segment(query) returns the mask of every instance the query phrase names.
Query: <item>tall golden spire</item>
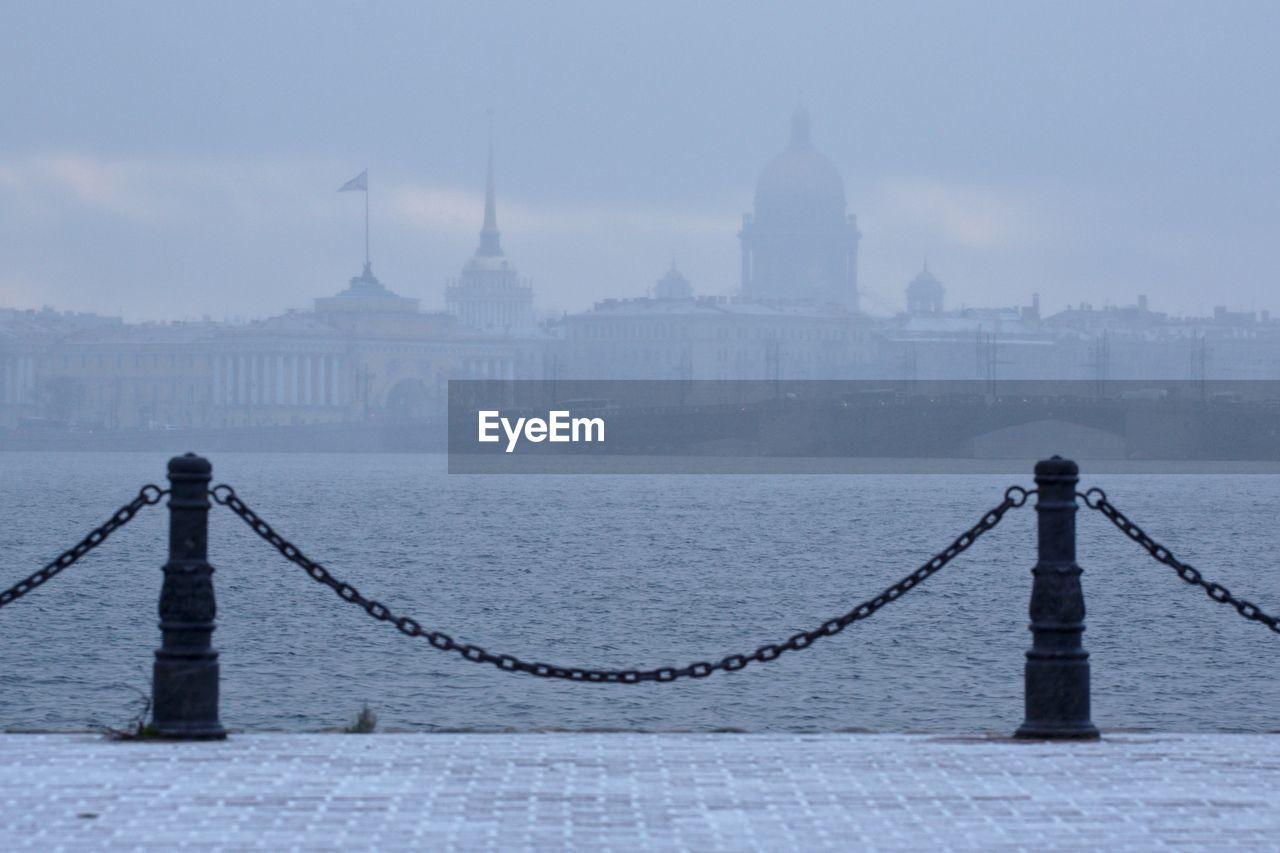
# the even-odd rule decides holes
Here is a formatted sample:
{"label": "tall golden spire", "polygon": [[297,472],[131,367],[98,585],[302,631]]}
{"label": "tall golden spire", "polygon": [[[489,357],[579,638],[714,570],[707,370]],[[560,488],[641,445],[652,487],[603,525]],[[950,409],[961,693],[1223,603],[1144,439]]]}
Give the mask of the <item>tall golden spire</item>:
{"label": "tall golden spire", "polygon": [[494,172],[493,113],[489,110],[489,134],[484,221],[480,236],[480,244],[477,250],[478,256],[501,256],[500,237],[496,219],[496,196]]}

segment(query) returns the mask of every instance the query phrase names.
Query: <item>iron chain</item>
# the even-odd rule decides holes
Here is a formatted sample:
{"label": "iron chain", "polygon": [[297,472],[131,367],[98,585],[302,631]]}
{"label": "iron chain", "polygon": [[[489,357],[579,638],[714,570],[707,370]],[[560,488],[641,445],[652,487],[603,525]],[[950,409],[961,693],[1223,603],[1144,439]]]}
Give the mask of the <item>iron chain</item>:
{"label": "iron chain", "polygon": [[231,486],[221,483],[210,491],[213,502],[226,506],[246,523],[254,532],[318,582],[330,588],[343,600],[359,605],[375,620],[391,623],[406,636],[424,638],[436,649],[456,652],[468,661],[491,664],[506,671],[527,673],[534,676],[592,683],[670,682],[682,678],[705,678],[718,670],[729,672],[740,670],[752,662],[771,662],[785,652],[803,650],[820,638],[834,636],[855,622],[868,618],[887,604],[900,598],[971,547],[981,535],[997,526],[1010,509],[1023,506],[1033,492],[1014,485],[1006,490],[1003,500],[943,550],[894,585],[842,615],[823,622],[817,629],[797,633],[780,643],[762,645],[752,653],[729,655],[716,662],[697,662],[681,668],[665,667],[649,670],[599,670],[529,662],[508,654],[495,654],[478,646],[457,642],[447,634],[427,629],[409,617],[396,615],[382,603],[365,597],[349,584],[339,580],[321,565],[308,558],[297,546],[282,537],[239,498]]}
{"label": "iron chain", "polygon": [[30,592],[75,563],[106,540],[111,533],[128,523],[143,507],[156,504],[169,492],[153,484],[147,484],[141,488],[137,496],[114,513],[110,519],[90,532],[84,539],[33,574],[0,593],[0,607],[9,604]]}
{"label": "iron chain", "polygon": [[1174,569],[1178,576],[1186,582],[1200,587],[1215,601],[1232,605],[1243,618],[1263,623],[1274,632],[1280,633],[1280,619],[1269,615],[1249,601],[1235,597],[1228,589],[1217,583],[1205,580],[1199,570],[1175,557],[1167,548],[1154,540],[1140,527],[1123,514],[1110,502],[1102,489],[1096,487],[1078,495],[1089,508],[1099,511],[1131,539],[1139,544],[1157,561]]}

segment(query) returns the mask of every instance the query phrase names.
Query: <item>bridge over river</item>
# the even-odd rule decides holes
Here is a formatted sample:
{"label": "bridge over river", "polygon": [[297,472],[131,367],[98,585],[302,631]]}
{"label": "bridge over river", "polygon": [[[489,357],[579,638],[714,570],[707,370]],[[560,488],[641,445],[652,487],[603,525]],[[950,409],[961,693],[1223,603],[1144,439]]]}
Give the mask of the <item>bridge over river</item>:
{"label": "bridge over river", "polygon": [[[595,411],[608,422],[608,441],[594,447],[545,444],[521,447],[522,452],[674,455],[809,456],[927,458],[1034,458],[1058,452],[1088,459],[1280,460],[1280,403],[1261,401],[1135,400],[1027,397],[1023,398],[911,397],[898,400],[824,400],[782,399],[743,404],[614,407]],[[475,428],[469,421],[451,425],[463,439],[472,439]],[[456,441],[451,450],[503,452],[502,446],[462,447]]]}

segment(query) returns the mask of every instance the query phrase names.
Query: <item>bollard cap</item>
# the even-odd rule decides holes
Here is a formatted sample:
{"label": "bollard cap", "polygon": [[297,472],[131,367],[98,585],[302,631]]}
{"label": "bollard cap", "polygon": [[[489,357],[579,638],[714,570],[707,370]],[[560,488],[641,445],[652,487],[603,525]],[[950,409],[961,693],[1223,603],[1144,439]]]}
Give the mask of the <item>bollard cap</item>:
{"label": "bollard cap", "polygon": [[1079,469],[1075,461],[1056,455],[1048,459],[1039,461],[1035,467],[1035,474],[1037,478],[1044,477],[1061,477],[1065,476],[1074,477],[1078,475]]}
{"label": "bollard cap", "polygon": [[170,475],[176,474],[183,475],[210,475],[212,468],[211,463],[205,458],[192,453],[188,453],[182,456],[172,457],[168,463],[168,471]]}

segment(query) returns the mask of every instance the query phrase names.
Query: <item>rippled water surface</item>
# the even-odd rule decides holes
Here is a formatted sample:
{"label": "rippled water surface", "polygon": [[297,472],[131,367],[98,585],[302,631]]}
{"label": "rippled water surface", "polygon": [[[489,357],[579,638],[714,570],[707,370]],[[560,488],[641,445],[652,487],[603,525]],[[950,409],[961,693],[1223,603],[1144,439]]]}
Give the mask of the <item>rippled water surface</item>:
{"label": "rippled water surface", "polygon": [[[215,458],[215,480],[225,480],[280,531],[363,593],[458,639],[535,660],[603,667],[653,666],[719,658],[811,628],[897,581],[979,518],[1012,481],[1029,485],[1030,476],[957,475],[504,477],[447,475],[441,456],[220,455]],[[219,608],[223,722],[231,728],[308,730],[344,725],[366,701],[386,728],[621,728],[1008,732],[1018,725],[1035,525],[1030,507],[1014,512],[961,559],[871,619],[806,650],[732,674],[665,685],[584,685],[504,673],[440,652],[374,621],[287,563],[223,508],[212,515],[211,546]],[[1188,731],[1280,730],[1280,690],[1274,677],[1280,638],[1181,582],[1092,512],[1082,512],[1080,552],[1088,609],[1087,645],[1092,654],[1094,719],[1101,727]],[[78,728],[125,724],[149,683],[167,511],[155,506],[65,574],[0,613],[0,727]],[[1188,562],[1272,612],[1280,610],[1279,476],[1115,475],[1086,478]],[[149,480],[164,481],[161,454],[0,454],[0,587],[13,583],[77,540]]]}

